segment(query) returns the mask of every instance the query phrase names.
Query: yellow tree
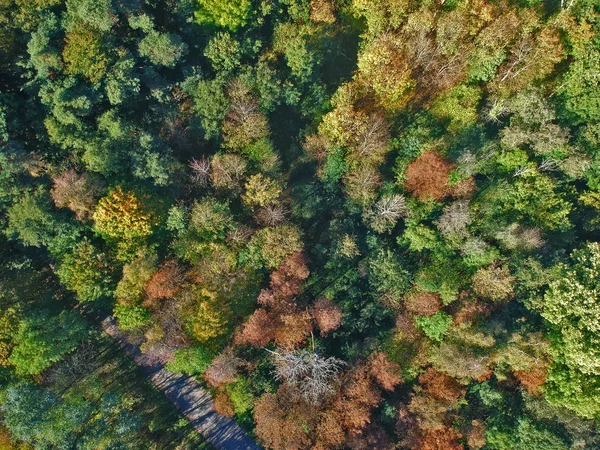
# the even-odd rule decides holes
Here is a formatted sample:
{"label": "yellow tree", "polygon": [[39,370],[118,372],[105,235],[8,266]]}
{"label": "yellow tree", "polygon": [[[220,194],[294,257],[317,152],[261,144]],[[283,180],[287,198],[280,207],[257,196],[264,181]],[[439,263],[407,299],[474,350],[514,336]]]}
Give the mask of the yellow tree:
{"label": "yellow tree", "polygon": [[124,191],[121,187],[117,187],[99,201],[93,216],[94,222],[94,229],[107,240],[116,242],[119,259],[126,259],[144,244],[146,237],[152,233],[153,217],[152,213],[148,211],[139,198],[132,191]]}

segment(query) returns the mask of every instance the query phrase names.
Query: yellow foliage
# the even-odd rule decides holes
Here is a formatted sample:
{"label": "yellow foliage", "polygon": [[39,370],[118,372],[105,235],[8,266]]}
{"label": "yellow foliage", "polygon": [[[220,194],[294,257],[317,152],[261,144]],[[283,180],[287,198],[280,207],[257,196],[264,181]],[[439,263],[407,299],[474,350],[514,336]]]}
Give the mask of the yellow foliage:
{"label": "yellow foliage", "polygon": [[250,177],[246,183],[245,186],[246,191],[242,198],[245,203],[251,206],[264,206],[276,203],[281,194],[282,190],[278,183],[273,179],[266,177],[259,173]]}

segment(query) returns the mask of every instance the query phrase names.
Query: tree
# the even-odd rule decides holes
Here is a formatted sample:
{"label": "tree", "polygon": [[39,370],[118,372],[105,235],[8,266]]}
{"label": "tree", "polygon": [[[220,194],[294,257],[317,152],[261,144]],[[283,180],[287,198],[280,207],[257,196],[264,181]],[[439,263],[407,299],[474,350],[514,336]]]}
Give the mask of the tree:
{"label": "tree", "polygon": [[391,195],[380,198],[372,207],[370,223],[371,227],[378,233],[383,233],[394,228],[399,219],[408,215],[409,211],[403,196],[399,195]]}
{"label": "tree", "polygon": [[105,48],[106,43],[100,34],[80,24],[76,24],[67,34],[65,38],[66,42],[62,55],[65,63],[65,72],[72,75],[79,75],[84,77],[95,83],[104,78],[110,61]]}
{"label": "tree", "polygon": [[105,187],[102,181],[87,173],[79,174],[73,170],[67,170],[60,175],[53,178],[53,188],[51,193],[53,201],[57,207],[67,208],[74,212],[78,220],[88,220],[92,217],[96,203],[105,191]]}
{"label": "tree", "polygon": [[276,370],[276,378],[285,382],[295,387],[304,400],[310,404],[317,405],[326,400],[334,391],[333,385],[338,376],[341,368],[346,363],[334,357],[323,358],[314,352],[304,351],[279,351],[268,351],[272,356]]}
{"label": "tree", "polygon": [[57,315],[48,315],[40,312],[29,315],[20,322],[15,340],[15,346],[9,360],[18,374],[37,375],[59,360],[66,354],[73,351],[80,343],[88,337],[88,331],[86,321],[75,311],[64,311]]}
{"label": "tree", "polygon": [[137,257],[123,266],[122,278],[116,286],[115,293],[118,302],[126,306],[133,306],[141,303],[143,296],[145,287],[148,281],[156,271],[158,257],[145,248],[143,248],[138,251]]}
{"label": "tree", "polygon": [[70,290],[76,293],[78,299],[83,302],[94,301],[111,296],[113,291],[113,272],[109,261],[105,254],[101,252],[87,240],[83,240],[75,248],[72,252],[65,255],[57,268],[56,272],[61,282]]}
{"label": "tree", "polygon": [[333,303],[332,301],[324,297],[322,297],[315,302],[312,314],[323,336],[336,329],[342,325],[343,313],[341,308]]}
{"label": "tree", "polygon": [[448,176],[453,166],[446,161],[436,152],[432,151],[428,151],[420,155],[416,160],[409,164],[406,170],[404,186],[412,195],[421,200],[425,200],[432,198],[439,201],[448,195]]}
{"label": "tree", "polygon": [[415,318],[416,325],[431,339],[435,341],[441,342],[444,336],[448,331],[452,323],[452,317],[441,311],[439,311],[431,316],[419,316]]}
{"label": "tree", "polygon": [[281,194],[281,188],[276,181],[270,178],[266,177],[259,173],[248,178],[245,187],[246,191],[242,197],[243,201],[251,207],[264,206],[273,204],[277,202]]}
{"label": "tree", "polygon": [[193,336],[199,343],[207,345],[214,345],[215,341],[223,336],[228,330],[228,319],[231,314],[226,305],[221,304],[214,293],[210,292],[205,289],[200,289],[197,293],[197,302],[193,309],[193,315],[190,319],[190,329]]}
{"label": "tree", "polygon": [[148,280],[144,289],[150,300],[172,298],[182,286],[185,281],[185,275],[183,271],[176,261],[172,260],[164,263],[161,268],[152,275]]}
{"label": "tree", "polygon": [[508,267],[504,266],[493,265],[486,268],[479,268],[472,278],[472,286],[475,293],[483,298],[496,301],[507,300],[513,297],[514,293],[513,289],[513,285],[515,278],[511,276]]}
{"label": "tree", "polygon": [[139,42],[139,51],[140,55],[149,59],[152,64],[169,67],[174,67],[178,62],[187,52],[187,46],[178,35],[171,33],[164,33],[152,30]]}
{"label": "tree", "polygon": [[79,229],[71,223],[62,220],[51,210],[51,199],[46,191],[40,189],[32,193],[26,193],[7,210],[8,224],[4,232],[10,237],[17,238],[26,245],[35,247],[46,246],[53,254],[58,255],[64,252],[75,244],[79,236]]}
{"label": "tree", "polygon": [[242,49],[240,43],[232,37],[230,33],[226,32],[219,32],[210,40],[204,51],[204,55],[209,59],[215,72],[226,72],[235,69],[240,65],[242,56]]}
{"label": "tree", "polygon": [[600,274],[600,246],[596,243],[589,243],[582,248],[574,251],[571,255],[570,264],[560,264],[557,268],[557,278],[551,282],[544,296],[544,300],[541,312],[542,316],[552,324],[560,335],[560,339],[555,344],[562,360],[574,370],[590,375],[600,375],[600,355],[597,351],[597,334],[600,329],[600,322],[598,322],[598,308],[600,304],[600,286],[597,281]]}
{"label": "tree", "polygon": [[232,350],[227,349],[211,361],[204,374],[204,377],[211,386],[216,387],[233,383],[236,379],[239,373],[239,369],[246,363],[243,360],[235,355]]}
{"label": "tree", "polygon": [[197,22],[203,25],[215,26],[222,28],[226,28],[232,31],[236,31],[240,27],[244,26],[248,21],[251,9],[251,4],[250,0],[236,0],[232,1],[222,0],[215,1],[211,0],[198,0],[199,7],[194,14]]}
{"label": "tree", "polygon": [[152,233],[152,227],[154,223],[154,215],[133,191],[124,191],[120,186],[111,191],[99,201],[93,216],[94,222],[94,229],[107,240],[117,241],[120,257],[127,257],[143,245],[146,237]]}
{"label": "tree", "polygon": [[284,224],[273,227],[263,228],[253,235],[248,245],[249,259],[253,265],[260,267],[265,267],[270,269],[274,269],[278,267],[289,257],[302,249],[300,230],[291,224]]}

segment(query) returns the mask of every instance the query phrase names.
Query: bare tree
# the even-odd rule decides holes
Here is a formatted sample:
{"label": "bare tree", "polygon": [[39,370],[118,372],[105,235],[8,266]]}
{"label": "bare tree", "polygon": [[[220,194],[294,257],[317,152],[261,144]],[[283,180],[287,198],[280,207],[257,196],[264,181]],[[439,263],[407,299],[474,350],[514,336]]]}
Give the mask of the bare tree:
{"label": "bare tree", "polygon": [[267,350],[272,356],[274,364],[276,368],[276,379],[283,381],[297,388],[302,398],[308,403],[313,405],[317,405],[321,403],[330,395],[334,393],[334,383],[338,376],[341,369],[346,363],[343,361],[334,357],[323,358],[313,349],[312,351],[302,350],[293,350],[289,351],[283,350],[273,351]]}
{"label": "bare tree", "polygon": [[440,232],[447,237],[454,237],[459,238],[468,236],[467,226],[471,223],[471,219],[468,201],[464,200],[459,200],[445,207],[442,216],[438,219],[437,226]]}
{"label": "bare tree", "polygon": [[231,349],[227,349],[213,360],[205,372],[204,376],[206,380],[211,386],[216,387],[234,382],[239,372],[240,367],[244,366],[244,360],[236,356]]}
{"label": "bare tree", "polygon": [[283,205],[279,204],[271,204],[261,207],[256,215],[257,221],[262,224],[268,226],[274,226],[285,221],[288,214],[288,210]]}
{"label": "bare tree", "polygon": [[210,178],[211,163],[207,158],[203,157],[199,160],[192,158],[189,164],[191,170],[190,179],[194,184],[204,188],[208,185]]}
{"label": "bare tree", "polygon": [[408,215],[409,211],[404,196],[396,194],[382,197],[373,206],[371,212],[371,227],[377,232],[382,233],[390,230],[395,226],[399,219]]}

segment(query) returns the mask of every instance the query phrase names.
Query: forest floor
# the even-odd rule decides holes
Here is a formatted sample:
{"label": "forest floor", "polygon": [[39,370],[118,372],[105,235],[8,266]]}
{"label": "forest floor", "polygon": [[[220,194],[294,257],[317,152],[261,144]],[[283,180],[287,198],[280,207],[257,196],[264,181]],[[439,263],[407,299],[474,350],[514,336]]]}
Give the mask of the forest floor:
{"label": "forest floor", "polygon": [[173,373],[165,369],[163,365],[149,359],[136,344],[132,343],[126,334],[120,331],[112,317],[108,317],[101,322],[102,329],[118,343],[133,360],[147,375],[150,380],[182,413],[190,422],[196,431],[202,435],[206,441],[219,450],[259,450],[260,448],[236,423],[233,419],[217,414],[215,410],[211,396],[193,377]]}

